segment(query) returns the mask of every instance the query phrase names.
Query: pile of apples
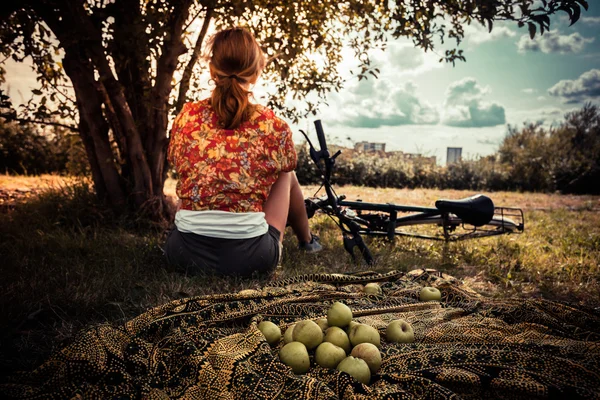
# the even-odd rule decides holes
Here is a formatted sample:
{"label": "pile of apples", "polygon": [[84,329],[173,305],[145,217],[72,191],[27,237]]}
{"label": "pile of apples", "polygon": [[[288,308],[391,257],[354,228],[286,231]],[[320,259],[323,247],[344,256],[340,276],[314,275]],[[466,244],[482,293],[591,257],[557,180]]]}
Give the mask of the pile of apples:
{"label": "pile of apples", "polygon": [[[283,336],[284,345],[279,352],[279,357],[282,362],[290,367],[295,374],[304,374],[310,370],[310,361],[309,352],[314,351],[314,361],[322,367],[340,370],[349,374],[361,383],[368,384],[372,374],[376,373],[381,366],[382,358],[379,349],[381,345],[381,338],[378,330],[371,326],[353,321],[352,310],[346,305],[340,302],[335,302],[328,310],[326,319],[300,321],[288,327]],[[390,322],[386,329],[386,338],[387,342],[404,343],[412,343],[414,339],[414,331],[411,325],[405,320],[399,319]],[[263,334],[270,345],[277,345],[282,338],[280,328],[272,322],[264,320],[258,324],[258,328]],[[421,301],[441,301],[441,295],[439,290],[431,287],[424,287],[420,294]],[[364,293],[381,295],[381,287],[375,283],[365,285]]]}

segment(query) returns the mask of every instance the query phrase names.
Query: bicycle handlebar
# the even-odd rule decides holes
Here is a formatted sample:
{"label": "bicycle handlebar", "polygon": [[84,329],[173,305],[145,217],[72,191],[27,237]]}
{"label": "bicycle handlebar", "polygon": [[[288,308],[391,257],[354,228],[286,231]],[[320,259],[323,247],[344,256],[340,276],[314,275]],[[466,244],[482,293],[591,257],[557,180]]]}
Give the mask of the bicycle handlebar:
{"label": "bicycle handlebar", "polygon": [[315,120],[314,123],[320,147],[320,152],[324,152],[327,151],[327,145],[322,125],[320,120]]}
{"label": "bicycle handlebar", "polygon": [[342,152],[338,151],[332,158],[329,153],[323,128],[320,120],[315,120],[314,123],[320,147],[319,151],[314,150],[311,143],[311,156],[317,165],[318,166],[321,159],[324,161],[325,171],[323,171],[324,185],[327,195],[329,205],[331,206],[333,210],[338,210],[338,204],[337,206],[338,199],[331,186],[330,179],[335,162],[335,158]]}

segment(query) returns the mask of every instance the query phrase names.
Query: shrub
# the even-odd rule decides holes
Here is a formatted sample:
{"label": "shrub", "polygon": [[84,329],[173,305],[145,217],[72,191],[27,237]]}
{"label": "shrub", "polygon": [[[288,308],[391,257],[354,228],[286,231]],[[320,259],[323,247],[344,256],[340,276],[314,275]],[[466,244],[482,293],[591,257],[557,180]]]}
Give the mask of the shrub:
{"label": "shrub", "polygon": [[550,191],[554,189],[551,171],[554,157],[550,144],[550,140],[549,132],[537,124],[527,124],[520,130],[509,126],[509,131],[499,149],[500,161],[509,167],[509,175],[510,189],[536,191]]}
{"label": "shrub", "polygon": [[0,168],[3,172],[13,174],[30,174],[57,173],[75,175],[86,175],[89,171],[89,165],[84,148],[79,135],[71,133],[63,128],[55,127],[48,128],[43,131],[36,129],[32,124],[21,124],[14,122],[7,122],[0,117]]}
{"label": "shrub", "polygon": [[600,193],[600,109],[597,105],[586,104],[582,109],[567,114],[565,123],[551,132],[551,147],[556,156],[553,168],[553,181],[556,189],[566,193],[591,193],[596,194]]}
{"label": "shrub", "polygon": [[317,184],[321,182],[320,175],[321,175],[311,158],[308,150],[307,143],[296,146],[296,149],[298,157],[296,172],[297,177],[301,185]]}
{"label": "shrub", "polygon": [[511,127],[499,150],[499,156],[507,175],[506,180],[508,189],[536,191],[560,191],[564,193],[587,193],[596,194],[600,193],[600,123],[600,107],[587,103],[582,109],[565,115],[565,121],[557,127],[545,129],[538,124],[527,124],[520,130]]}

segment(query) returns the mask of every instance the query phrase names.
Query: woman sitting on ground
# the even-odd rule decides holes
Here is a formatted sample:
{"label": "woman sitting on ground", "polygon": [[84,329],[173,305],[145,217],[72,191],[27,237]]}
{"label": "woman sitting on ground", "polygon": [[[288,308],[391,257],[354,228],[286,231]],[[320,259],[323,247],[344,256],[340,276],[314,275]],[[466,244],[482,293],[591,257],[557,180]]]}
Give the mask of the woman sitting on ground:
{"label": "woman sitting on ground", "polygon": [[271,274],[281,260],[283,234],[288,223],[299,240],[299,247],[310,252],[322,250],[317,237],[310,232],[303,196],[295,172],[297,159],[290,127],[267,107],[250,103],[250,85],[255,84],[265,65],[265,57],[252,34],[242,27],[219,31],[210,39],[210,75],[215,84],[211,97],[198,102],[187,103],[174,121],[167,157],[178,173],[177,194],[180,199],[180,207],[175,216],[175,228],[167,238],[165,253],[168,261],[191,274],[206,272],[224,275],[249,276],[253,274]]}

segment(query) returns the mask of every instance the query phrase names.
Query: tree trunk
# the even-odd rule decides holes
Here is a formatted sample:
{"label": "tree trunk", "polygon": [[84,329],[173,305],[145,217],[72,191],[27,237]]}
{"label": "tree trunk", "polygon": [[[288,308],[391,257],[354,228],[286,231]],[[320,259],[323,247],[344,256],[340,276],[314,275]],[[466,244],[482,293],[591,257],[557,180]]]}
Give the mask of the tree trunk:
{"label": "tree trunk", "polygon": [[120,182],[119,175],[114,163],[114,158],[108,137],[108,126],[102,115],[102,103],[93,74],[93,70],[81,56],[78,47],[66,48],[63,63],[66,72],[72,82],[76,96],[80,119],[79,126],[81,135],[92,170],[92,175],[98,196],[102,198],[106,195],[110,203],[117,209],[122,209],[126,202],[126,197]]}
{"label": "tree trunk", "polygon": [[178,57],[187,51],[182,39],[183,33],[183,27],[188,17],[192,0],[179,0],[175,5],[168,20],[166,34],[162,47],[162,53],[157,62],[155,85],[152,89],[150,96],[150,119],[149,130],[144,145],[152,178],[152,189],[156,197],[147,205],[157,209],[148,211],[153,212],[168,213],[168,207],[165,207],[166,201],[164,194],[164,184],[166,177],[166,155],[168,143],[167,133],[169,96],[171,92],[173,76],[178,64]]}
{"label": "tree trunk", "polygon": [[[105,196],[115,209],[122,210],[128,205],[157,222],[164,222],[171,219],[173,210],[167,203],[163,192],[166,175],[166,154],[168,143],[167,133],[169,101],[174,73],[177,67],[179,56],[187,51],[182,39],[184,26],[193,0],[174,0],[168,3],[170,8],[166,13],[164,35],[156,65],[155,85],[151,87],[149,52],[147,45],[139,50],[139,54],[130,55],[131,46],[125,46],[127,39],[145,42],[146,25],[134,0],[122,0],[115,4],[118,20],[123,24],[123,19],[128,19],[129,26],[116,29],[114,41],[104,48],[101,27],[93,14],[88,14],[81,0],[56,0],[50,3],[43,2],[36,7],[65,50],[64,67],[74,86],[80,118],[80,131],[90,163],[97,194]],[[110,131],[116,140],[118,152],[111,146]],[[120,156],[126,158],[125,165],[118,165]],[[107,54],[112,54],[113,66],[109,61]]]}
{"label": "tree trunk", "polygon": [[[151,65],[150,58],[149,39],[139,0],[120,0],[113,3],[115,10],[113,14],[115,19],[113,38],[107,45],[108,52],[111,54],[118,80],[125,90],[125,96],[131,110],[134,120],[143,140],[148,131],[148,126],[150,118],[150,110],[146,100],[152,88],[150,73]],[[122,177],[128,182],[131,178],[131,170],[127,156],[126,140],[121,131],[113,132],[119,148]]]}
{"label": "tree trunk", "polygon": [[[150,218],[160,221],[164,220],[165,216],[162,205],[162,193],[154,193],[153,186],[153,176],[139,131],[124,93],[124,88],[116,78],[106,56],[105,50],[102,44],[102,35],[99,29],[95,26],[85,10],[82,3],[63,0],[61,4],[65,11],[62,15],[63,20],[58,29],[62,29],[65,24],[67,29],[77,32],[77,40],[85,50],[99,76],[99,81],[106,93],[104,100],[105,105],[114,118],[109,119],[114,132],[122,132],[125,139],[129,164],[131,168],[132,182],[127,182],[127,188],[128,196],[135,210],[141,210],[150,211]],[[148,203],[155,204],[157,195],[160,199],[161,207],[154,207],[148,208]],[[64,31],[61,36],[55,32],[58,38],[64,37]],[[65,41],[74,41],[69,36]],[[152,214],[155,209],[159,214]],[[112,203],[116,208],[119,205]]]}

